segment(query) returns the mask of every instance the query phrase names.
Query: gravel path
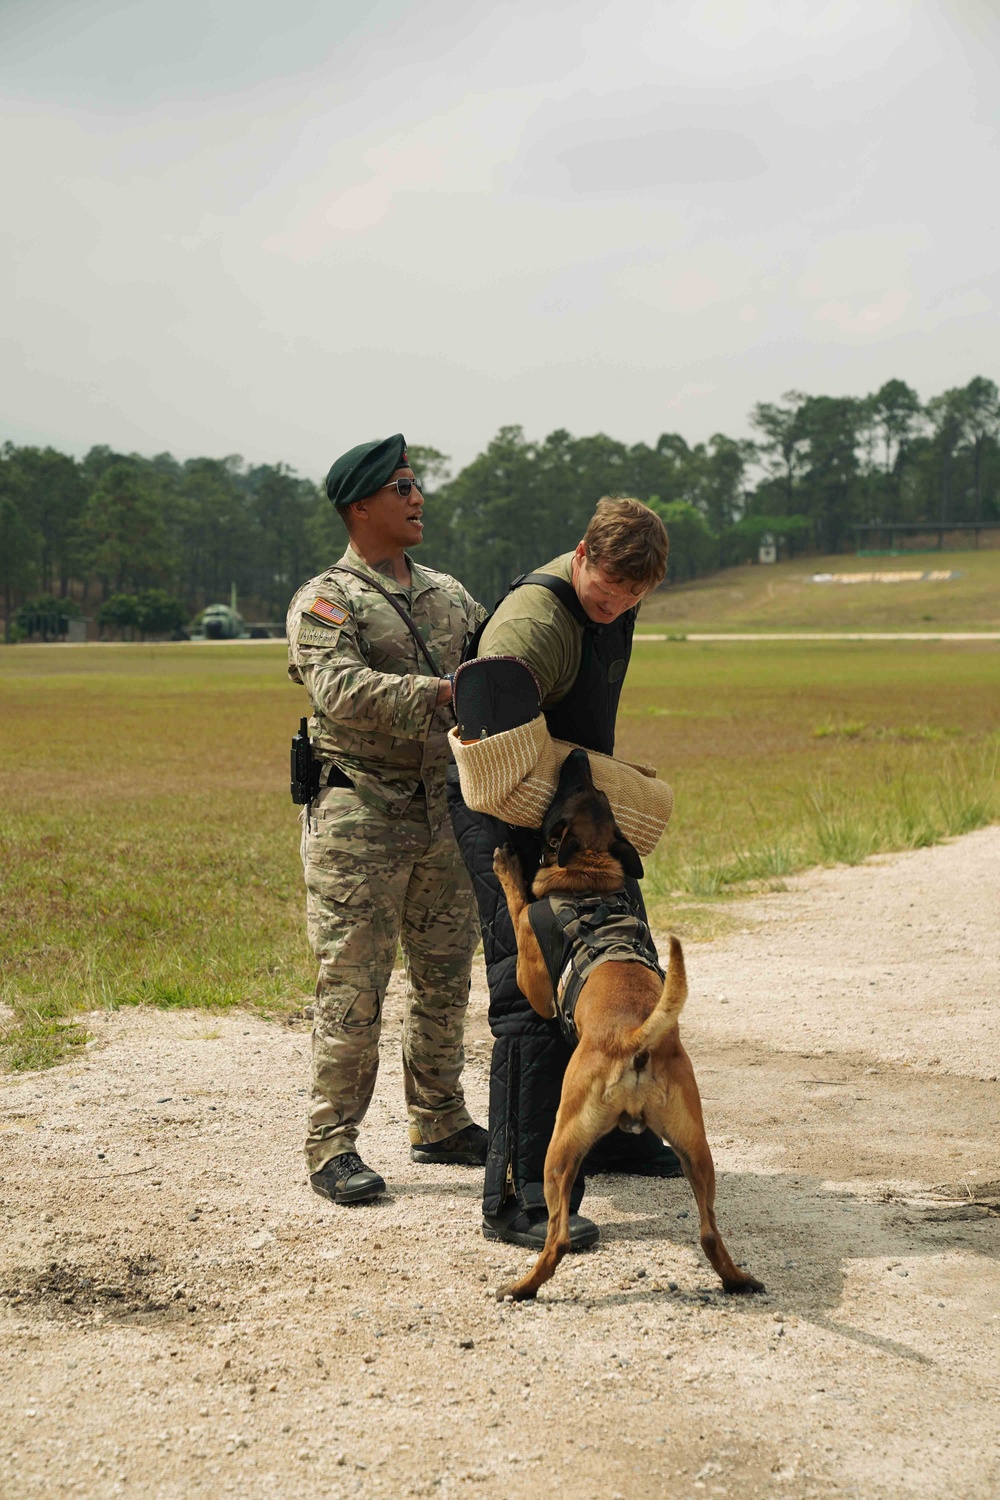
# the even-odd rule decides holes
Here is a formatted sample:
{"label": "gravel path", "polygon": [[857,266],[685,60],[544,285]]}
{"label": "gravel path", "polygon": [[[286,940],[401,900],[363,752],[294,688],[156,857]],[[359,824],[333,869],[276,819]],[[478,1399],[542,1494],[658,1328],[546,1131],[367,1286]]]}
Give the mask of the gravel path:
{"label": "gravel path", "polygon": [[[740,904],[741,928],[723,942],[687,946],[691,988],[683,1032],[696,1066],[719,1176],[719,1218],[733,1253],[768,1284],[767,1298],[725,1299],[697,1246],[690,1194],[684,1183],[594,1178],[585,1202],[603,1230],[599,1249],[567,1260],[537,1305],[496,1305],[492,1289],[530,1256],[481,1239],[477,1173],[409,1163],[398,1057],[399,993],[388,1004],[383,1071],[362,1146],[392,1188],[382,1204],[336,1211],[308,1193],[299,1160],[308,1033],[246,1017],[134,1010],[91,1020],[98,1038],[81,1057],[47,1073],[0,1079],[0,1496],[40,1496],[451,1497],[547,1495],[583,1500],[857,1496],[986,1500],[1000,1492],[997,1123],[1000,828],[858,869],[809,873],[783,894]],[[478,1119],[485,1119],[488,1042],[481,975],[474,1000],[466,1084]]]}

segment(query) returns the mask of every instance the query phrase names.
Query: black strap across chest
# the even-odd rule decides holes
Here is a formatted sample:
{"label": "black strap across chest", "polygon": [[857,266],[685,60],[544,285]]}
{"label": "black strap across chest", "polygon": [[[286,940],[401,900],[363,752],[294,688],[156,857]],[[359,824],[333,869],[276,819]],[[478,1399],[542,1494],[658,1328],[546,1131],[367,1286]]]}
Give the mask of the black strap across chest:
{"label": "black strap across chest", "polygon": [[381,594],[398,614],[406,626],[431,669],[432,675],[439,678],[445,676],[420,634],[418,628],[410,615],[390,592],[369,575],[346,565],[337,564],[330,571],[348,573],[364,582]]}
{"label": "black strap across chest", "polygon": [[583,608],[575,589],[569,580],[547,573],[537,571],[522,575],[511,583],[509,592],[527,585],[531,585],[543,587],[555,595],[579,625],[586,629],[593,625]]}

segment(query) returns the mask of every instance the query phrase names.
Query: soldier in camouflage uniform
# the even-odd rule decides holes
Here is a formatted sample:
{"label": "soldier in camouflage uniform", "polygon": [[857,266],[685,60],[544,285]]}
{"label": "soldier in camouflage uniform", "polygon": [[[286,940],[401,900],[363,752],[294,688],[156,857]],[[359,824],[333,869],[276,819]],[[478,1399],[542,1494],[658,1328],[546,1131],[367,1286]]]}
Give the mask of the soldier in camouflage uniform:
{"label": "soldier in camouflage uniform", "polygon": [[[421,541],[423,499],[409,465],[403,435],[354,448],[332,466],[326,489],[348,527],[349,545],[340,562],[299,589],[288,610],[289,676],[305,687],[311,700],[310,741],[322,765],[320,794],[303,813],[302,842],[309,940],[319,963],[314,1016],[312,1092],[305,1153],[312,1187],[335,1203],[362,1202],[385,1190],[383,1178],[364,1164],[353,1148],[375,1086],[382,1006],[400,941],[406,966],[407,1004],[402,1046],[412,1157],[421,1162],[485,1163],[487,1133],[469,1119],[461,1085],[464,1022],[478,928],[470,881],[452,834],[445,801],[446,733],[452,722],[450,677],[485,613],[457,580],[412,562],[405,549]],[[386,590],[411,617],[437,669],[435,676],[405,622],[379,589]]]}

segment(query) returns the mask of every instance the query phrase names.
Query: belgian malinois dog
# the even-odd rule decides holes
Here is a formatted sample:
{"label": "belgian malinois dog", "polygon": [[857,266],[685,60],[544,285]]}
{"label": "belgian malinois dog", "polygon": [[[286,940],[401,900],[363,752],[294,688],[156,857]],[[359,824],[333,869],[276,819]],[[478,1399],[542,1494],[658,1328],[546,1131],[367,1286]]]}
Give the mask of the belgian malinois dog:
{"label": "belgian malinois dog", "polygon": [[[678,1019],[688,993],[681,943],[672,935],[666,981],[641,961],[606,961],[592,970],[579,994],[574,1018],[579,1040],[565,1072],[558,1112],[544,1167],[544,1191],[549,1214],[546,1244],[529,1274],[497,1291],[497,1298],[530,1299],[553,1275],[570,1245],[568,1230],[570,1195],[579,1167],[593,1143],[617,1126],[638,1131],[648,1126],[675,1149],[698,1205],[701,1246],[729,1293],[763,1292],[763,1285],[735,1265],[719,1233],[714,1211],[715,1177],[694,1071],[679,1036]],[[583,895],[622,890],[625,875],[642,878],[639,854],[618,829],[608,798],[594,786],[587,752],[575,749],[564,763],[557,790],[543,823],[541,865],[531,887],[535,899],[557,892]],[[549,1019],[557,1014],[552,980],[527,913],[531,900],[518,856],[508,848],[496,849],[493,867],[505,894],[517,940],[517,985],[538,1014]]]}

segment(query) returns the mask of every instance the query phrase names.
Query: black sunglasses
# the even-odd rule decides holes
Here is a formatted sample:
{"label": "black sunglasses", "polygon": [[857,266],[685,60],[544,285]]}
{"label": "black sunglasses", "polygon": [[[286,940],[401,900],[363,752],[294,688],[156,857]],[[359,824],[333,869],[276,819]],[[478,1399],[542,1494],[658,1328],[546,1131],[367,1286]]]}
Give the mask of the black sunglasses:
{"label": "black sunglasses", "polygon": [[413,489],[421,490],[418,480],[407,477],[401,477],[383,486],[382,489],[396,489],[399,495],[404,498],[408,497]]}

